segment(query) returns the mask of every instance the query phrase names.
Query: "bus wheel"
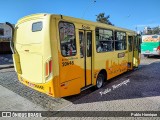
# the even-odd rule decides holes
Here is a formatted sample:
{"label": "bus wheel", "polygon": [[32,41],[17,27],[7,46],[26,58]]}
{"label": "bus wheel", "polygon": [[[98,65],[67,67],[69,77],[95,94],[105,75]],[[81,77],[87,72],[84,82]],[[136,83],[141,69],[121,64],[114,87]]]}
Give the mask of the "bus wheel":
{"label": "bus wheel", "polygon": [[145,55],[143,56],[148,58],[149,55]]}
{"label": "bus wheel", "polygon": [[97,78],[96,83],[96,88],[98,89],[102,87],[104,82],[105,77],[104,76],[102,73],[100,73]]}

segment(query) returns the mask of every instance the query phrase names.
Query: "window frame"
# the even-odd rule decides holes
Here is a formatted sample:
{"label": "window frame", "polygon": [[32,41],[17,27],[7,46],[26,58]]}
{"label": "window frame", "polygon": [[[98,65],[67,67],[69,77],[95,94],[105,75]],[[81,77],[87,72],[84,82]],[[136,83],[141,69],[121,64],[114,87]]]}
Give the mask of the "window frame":
{"label": "window frame", "polygon": [[[87,32],[86,37],[87,37],[86,48],[89,46],[88,45],[91,45],[91,46],[88,47],[90,48],[89,50],[87,49],[87,57],[92,57],[92,38],[92,32]],[[91,35],[89,36],[91,37],[89,42],[91,42],[91,44],[88,43],[88,35]],[[90,34],[88,34],[88,33],[89,33]],[[89,53],[89,54],[88,55],[88,53]]]}
{"label": "window frame", "polygon": [[124,31],[115,30],[114,33],[114,49],[115,51],[119,51],[121,50],[116,50],[116,41],[124,41],[124,40],[117,40],[117,34],[116,33],[118,32],[125,33],[125,44],[125,49],[120,49],[123,50],[127,50],[127,33]]}
{"label": "window frame", "polygon": [[139,42],[138,38],[139,40],[138,36],[134,35],[133,50],[136,51],[138,50],[140,46]]}
{"label": "window frame", "polygon": [[[134,46],[133,47],[134,41],[134,36],[132,35],[128,35],[128,52],[133,52]],[[133,38],[131,39],[131,43],[130,45],[129,38],[129,37]],[[131,50],[130,48],[131,46]]]}
{"label": "window frame", "polygon": [[[76,34],[76,28],[74,23],[66,21],[59,21],[58,24],[59,37],[60,47],[61,55],[64,57],[70,57],[78,55],[77,54],[77,47]],[[61,41],[60,37],[61,39],[60,34],[60,28],[59,27],[60,23],[68,23],[73,25],[74,26],[74,30],[75,42],[75,48],[76,52],[75,55],[68,55],[64,56],[62,53],[62,45]]]}
{"label": "window frame", "polygon": [[[78,31],[79,40],[80,50],[80,58],[84,58],[85,54],[84,56],[84,32],[80,31]],[[83,43],[82,53],[83,53],[81,57],[81,43],[82,41]],[[81,42],[80,41],[80,34],[81,32],[83,36],[81,37],[83,37]]]}
{"label": "window frame", "polygon": [[[99,27],[96,27],[95,30],[95,39],[97,43],[97,37],[96,39],[97,32],[96,34],[97,29],[99,29],[103,30],[103,35],[105,35],[104,32],[104,30],[107,30],[112,32],[112,35],[113,47],[111,51],[102,51],[98,52],[97,49],[97,45],[96,48],[96,52],[99,53],[112,52],[115,50],[114,36],[114,30],[110,29],[103,28]],[[111,42],[111,40],[107,40],[110,42]]]}

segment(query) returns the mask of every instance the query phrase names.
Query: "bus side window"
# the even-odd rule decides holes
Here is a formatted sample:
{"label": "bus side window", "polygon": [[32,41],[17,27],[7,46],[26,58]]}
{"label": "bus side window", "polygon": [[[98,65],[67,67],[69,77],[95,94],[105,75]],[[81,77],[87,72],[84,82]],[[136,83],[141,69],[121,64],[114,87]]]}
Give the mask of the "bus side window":
{"label": "bus side window", "polygon": [[84,56],[84,39],[83,32],[79,32],[79,36],[80,48],[80,55],[82,59]]}
{"label": "bus side window", "polygon": [[59,25],[60,42],[61,49],[61,53],[64,57],[71,56],[75,56],[77,52],[76,47],[75,31],[75,27],[74,24],[66,22],[60,22]]}
{"label": "bus side window", "polygon": [[140,53],[141,51],[141,46],[142,40],[140,34],[138,37],[138,43],[139,49],[138,47]]}
{"label": "bus side window", "polygon": [[114,31],[105,29],[97,28],[96,29],[96,49],[98,53],[103,52],[107,52],[115,50],[114,49],[113,33],[113,32]]}
{"label": "bus side window", "polygon": [[115,50],[126,50],[126,33],[124,32],[115,32]]}
{"label": "bus side window", "polygon": [[128,36],[128,48],[129,52],[131,52],[133,48],[132,49],[133,41],[133,36]]}
{"label": "bus side window", "polygon": [[141,39],[139,35],[138,34],[135,38],[135,50],[139,50],[137,51],[141,52],[141,48],[140,43],[141,45]]}
{"label": "bus side window", "polygon": [[91,57],[92,55],[92,33],[91,32],[87,32],[87,57]]}
{"label": "bus side window", "polygon": [[134,40],[134,50],[138,50],[137,37],[135,35]]}

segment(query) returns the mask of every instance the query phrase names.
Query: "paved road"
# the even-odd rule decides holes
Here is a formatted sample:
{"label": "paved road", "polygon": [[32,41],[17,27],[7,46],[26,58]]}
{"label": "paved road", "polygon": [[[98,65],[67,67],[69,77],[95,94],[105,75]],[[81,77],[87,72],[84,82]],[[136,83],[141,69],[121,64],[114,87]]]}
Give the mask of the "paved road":
{"label": "paved road", "polygon": [[159,73],[160,65],[160,60],[158,63],[158,61],[146,66],[142,67],[142,68],[124,75],[120,76],[116,78],[112,79],[112,81],[107,84],[102,88],[91,93],[82,98],[75,101],[69,106],[61,110],[75,110],[86,111],[91,110],[96,111],[94,110],[109,111],[117,111],[115,110],[122,111],[139,111],[146,110],[150,111],[155,110],[160,111],[160,71]]}
{"label": "paved road", "polygon": [[12,55],[10,54],[0,54],[0,65],[13,64]]}
{"label": "paved road", "polygon": [[90,89],[85,91],[78,95],[62,98],[52,98],[46,95],[33,90],[25,86],[18,82],[16,74],[13,68],[7,69],[1,69],[0,72],[0,85],[6,88],[11,91],[12,91],[33,103],[37,105],[46,110],[72,111],[128,111],[142,111],[140,110],[147,111],[160,111],[160,100],[159,102],[160,96],[160,75],[159,71],[160,67],[160,58],[156,57],[153,57],[149,58],[142,58],[140,68],[134,71],[128,72],[113,79],[104,85],[104,87],[98,90]]}
{"label": "paved road", "polygon": [[28,100],[15,93],[0,85],[0,92],[1,90],[0,97],[0,111],[44,111],[45,109],[40,106],[39,106],[36,104],[35,104]]}

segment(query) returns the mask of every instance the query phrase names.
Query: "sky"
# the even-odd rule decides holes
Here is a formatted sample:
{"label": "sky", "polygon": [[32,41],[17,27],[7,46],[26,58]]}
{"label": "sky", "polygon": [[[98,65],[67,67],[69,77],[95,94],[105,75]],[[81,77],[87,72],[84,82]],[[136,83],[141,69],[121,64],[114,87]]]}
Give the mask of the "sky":
{"label": "sky", "polygon": [[154,27],[160,25],[160,0],[1,0],[0,15],[0,23],[9,22],[13,24],[16,24],[19,19],[27,15],[38,13],[43,13],[60,14],[73,17],[80,18],[92,21],[96,21],[96,16],[100,13],[104,12],[106,16],[110,14],[110,18],[109,20],[116,26],[133,30],[143,30],[143,28],[147,26]]}

